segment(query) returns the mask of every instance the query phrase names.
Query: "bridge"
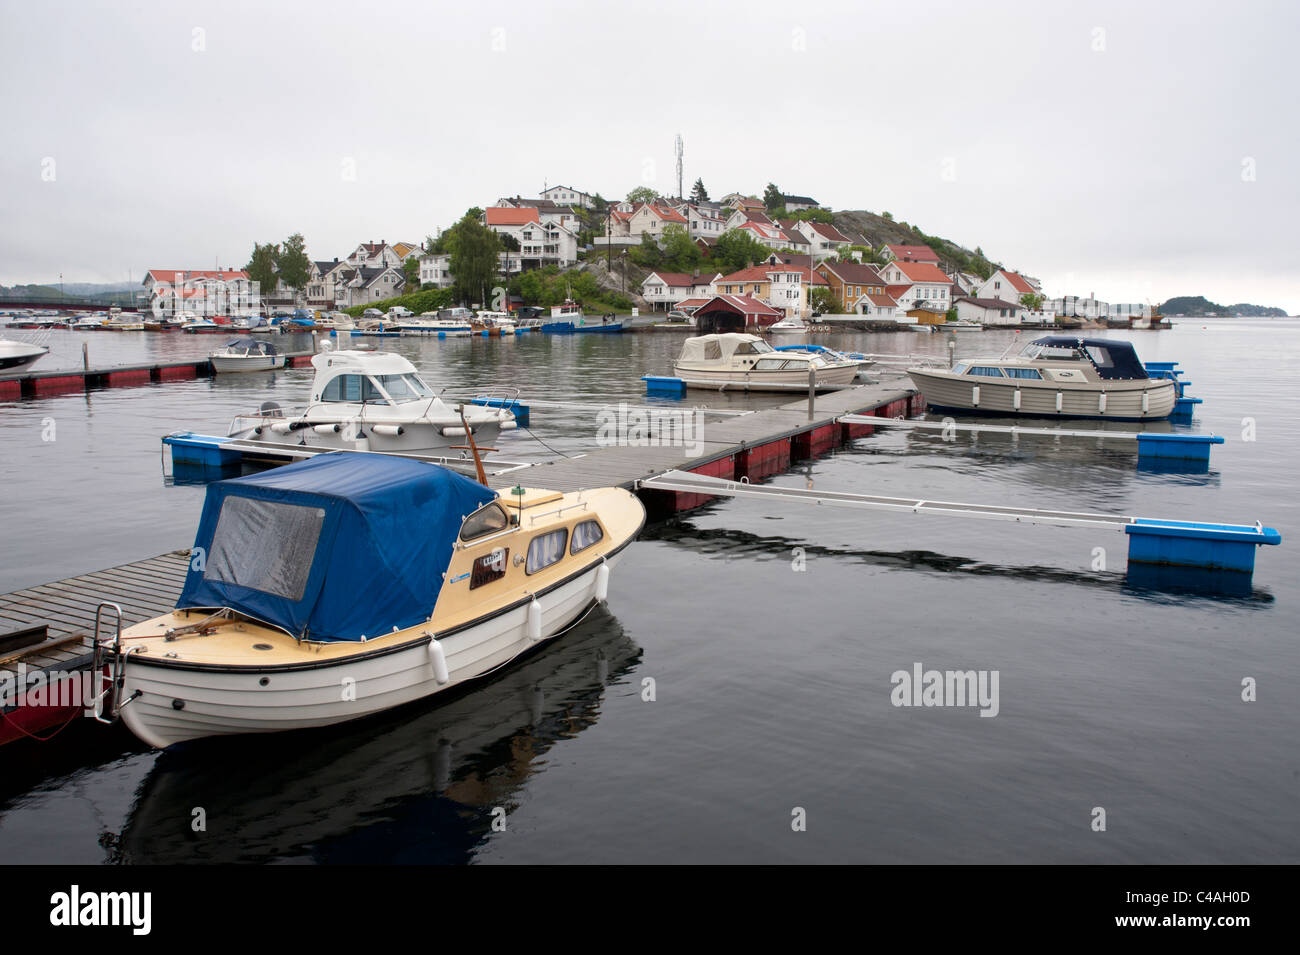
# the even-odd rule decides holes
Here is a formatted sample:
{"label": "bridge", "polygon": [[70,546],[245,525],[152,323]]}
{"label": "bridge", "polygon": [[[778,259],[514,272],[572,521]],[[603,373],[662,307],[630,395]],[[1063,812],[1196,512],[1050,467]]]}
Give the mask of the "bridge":
{"label": "bridge", "polygon": [[137,293],[122,292],[114,295],[108,299],[86,299],[71,297],[50,298],[16,297],[12,298],[0,296],[0,312],[15,310],[70,311],[101,311],[106,312],[113,307],[128,308],[147,307],[147,301],[142,303],[133,296]]}

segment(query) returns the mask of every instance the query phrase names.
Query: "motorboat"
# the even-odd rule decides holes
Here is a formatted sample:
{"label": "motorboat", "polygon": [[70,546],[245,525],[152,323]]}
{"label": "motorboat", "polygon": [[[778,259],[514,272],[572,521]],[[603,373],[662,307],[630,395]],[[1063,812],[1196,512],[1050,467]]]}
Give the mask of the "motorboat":
{"label": "motorboat", "polygon": [[984,331],[984,326],[976,322],[968,320],[956,320],[929,326],[935,330],[949,332],[961,332]]}
{"label": "motorboat", "polygon": [[507,312],[487,311],[478,311],[472,326],[474,333],[488,337],[498,337],[513,336],[515,332],[515,324]]}
{"label": "motorboat", "polygon": [[103,330],[116,331],[143,331],[145,327],[143,318],[136,312],[123,312],[119,307],[110,307],[108,318],[100,326]]}
{"label": "motorboat", "polygon": [[783,335],[795,335],[806,334],[809,330],[807,324],[801,319],[793,317],[788,317],[766,327],[766,331],[772,334]]}
{"label": "motorboat", "polygon": [[79,316],[69,322],[69,329],[76,331],[92,331],[102,329],[105,321],[104,317],[96,315]]}
{"label": "motorboat", "polygon": [[326,339],[311,360],[315,372],[306,408],[299,413],[289,413],[273,401],[252,412],[234,417],[228,435],[239,439],[322,448],[370,450],[399,453],[443,451],[465,445],[467,426],[479,446],[490,445],[500,432],[516,429],[515,415],[505,407],[490,407],[468,404],[459,409],[445,404],[402,355],[362,349],[334,350]]}
{"label": "motorboat", "polygon": [[96,619],[94,673],[101,674],[94,712],[105,723],[118,718],[142,741],[159,749],[199,738],[325,727],[355,720],[459,687],[506,666],[523,654],[561,635],[607,597],[611,571],[644,524],[645,510],[633,493],[614,487],[564,493],[521,486],[498,492],[447,468],[421,461],[371,453],[337,452],[208,486],[184,587],[172,612],[122,630],[103,642]]}
{"label": "motorboat", "polygon": [[221,348],[208,355],[214,372],[219,373],[262,371],[284,367],[286,363],[286,356],[278,351],[274,345],[269,342],[248,337],[233,338]]}
{"label": "motorboat", "polygon": [[1042,417],[1105,418],[1123,420],[1165,419],[1173,411],[1178,394],[1174,380],[1150,377],[1130,343],[1116,340],[1047,336],[1026,344],[1017,355],[1010,356],[1010,348],[1001,357],[964,359],[947,368],[910,367],[907,373],[934,410]]}
{"label": "motorboat", "polygon": [[684,341],[681,353],[674,365],[675,374],[689,387],[754,391],[780,391],[807,390],[811,374],[817,389],[852,384],[858,370],[857,362],[837,359],[815,352],[779,352],[758,336],[742,333],[720,333],[688,338]]}
{"label": "motorboat", "polygon": [[17,371],[26,368],[50,352],[48,347],[15,340],[0,338],[0,371],[7,372]]}
{"label": "motorboat", "polygon": [[405,319],[391,326],[403,335],[414,336],[425,336],[441,338],[470,336],[473,331],[473,319],[459,316],[453,317],[443,314],[450,312],[468,312],[468,310],[458,309],[435,312],[426,312],[415,318]]}
{"label": "motorboat", "polygon": [[846,362],[851,362],[857,365],[857,378],[866,379],[868,370],[876,365],[876,360],[870,356],[862,353],[852,352],[843,352],[821,345],[809,344],[774,345],[774,350],[779,353],[799,353],[813,355],[820,355],[831,361]]}
{"label": "motorboat", "polygon": [[232,329],[227,325],[222,325],[212,320],[204,318],[200,318],[185,323],[181,327],[182,331],[189,334],[211,334],[228,332]]}

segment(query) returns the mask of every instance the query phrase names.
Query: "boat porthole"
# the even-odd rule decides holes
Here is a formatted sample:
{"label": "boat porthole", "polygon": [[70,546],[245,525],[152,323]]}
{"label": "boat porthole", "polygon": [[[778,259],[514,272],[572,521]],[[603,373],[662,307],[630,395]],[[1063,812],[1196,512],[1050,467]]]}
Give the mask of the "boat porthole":
{"label": "boat porthole", "polygon": [[183,710],[185,706],[185,702],[180,699],[173,699],[171,704],[174,710]]}
{"label": "boat porthole", "polygon": [[272,650],[273,646],[269,644],[263,643],[259,643],[252,645],[252,649],[264,651]]}
{"label": "boat porthole", "polygon": [[259,681],[259,685],[264,686],[268,686],[270,681],[268,677],[262,677]]}

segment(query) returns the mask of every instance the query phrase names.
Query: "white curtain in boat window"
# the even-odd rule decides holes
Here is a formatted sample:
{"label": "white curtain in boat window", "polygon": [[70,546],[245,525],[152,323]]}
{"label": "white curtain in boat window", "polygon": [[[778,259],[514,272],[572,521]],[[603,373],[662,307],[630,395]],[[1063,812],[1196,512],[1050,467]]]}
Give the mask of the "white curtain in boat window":
{"label": "white curtain in boat window", "polygon": [[567,529],[560,529],[555,531],[533,538],[529,544],[526,567],[526,573],[532,574],[553,564],[560,560],[564,555],[567,538]]}
{"label": "white curtain in boat window", "polygon": [[293,600],[301,599],[311,568],[325,514],[324,509],[230,495],[224,500],[205,566],[204,579],[236,585]]}
{"label": "white curtain in boat window", "polygon": [[588,520],[580,523],[574,527],[573,539],[570,553],[575,554],[600,541],[603,537],[603,532],[598,522],[594,520]]}

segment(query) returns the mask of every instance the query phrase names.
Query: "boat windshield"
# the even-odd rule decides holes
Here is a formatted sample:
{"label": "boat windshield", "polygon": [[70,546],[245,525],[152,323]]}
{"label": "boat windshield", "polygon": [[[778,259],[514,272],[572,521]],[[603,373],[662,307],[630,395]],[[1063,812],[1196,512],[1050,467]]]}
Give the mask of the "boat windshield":
{"label": "boat windshield", "polygon": [[1050,345],[1043,345],[1031,342],[1022,349],[1019,357],[1030,359],[1070,360],[1082,360],[1084,356],[1079,349],[1070,346]]}
{"label": "boat windshield", "polygon": [[736,348],[734,354],[740,355],[751,354],[761,354],[775,351],[774,348],[766,342],[762,341],[754,341],[752,342],[742,342]]}
{"label": "boat windshield", "polygon": [[432,389],[415,374],[376,375],[378,384],[394,403],[400,403],[433,396]]}

